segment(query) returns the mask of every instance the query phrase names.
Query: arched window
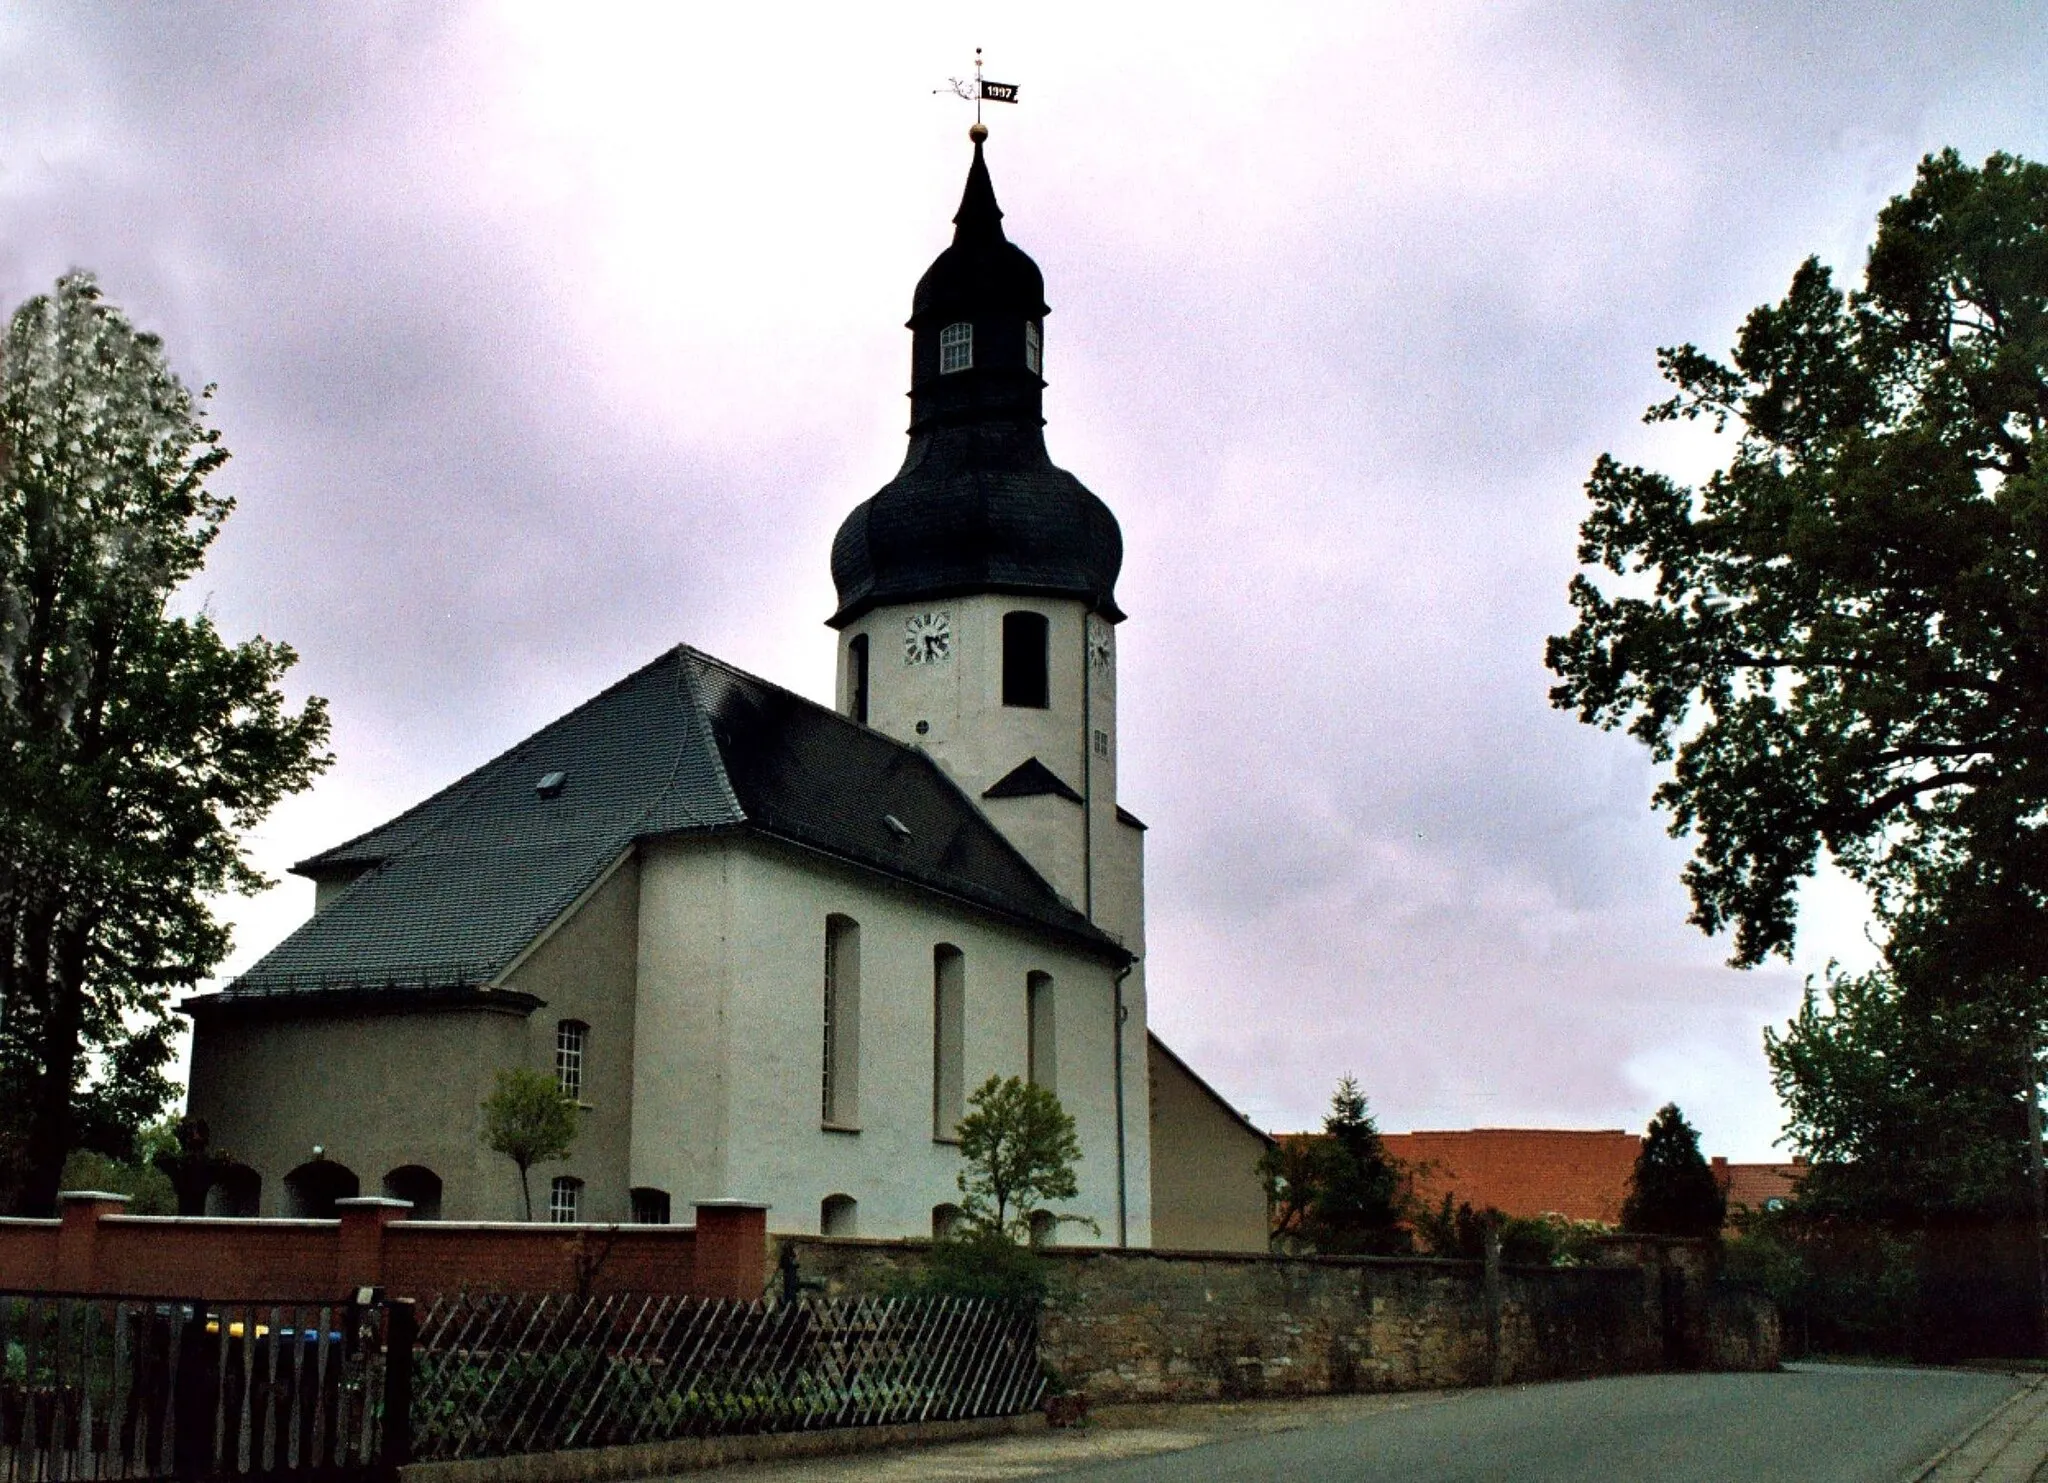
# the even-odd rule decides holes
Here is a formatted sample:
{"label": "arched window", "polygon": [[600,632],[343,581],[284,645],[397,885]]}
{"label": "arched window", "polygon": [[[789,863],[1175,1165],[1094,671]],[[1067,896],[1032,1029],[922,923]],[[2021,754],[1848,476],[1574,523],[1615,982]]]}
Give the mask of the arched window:
{"label": "arched window", "polygon": [[218,1169],[206,1197],[205,1214],[210,1217],[256,1218],[261,1214],[261,1177],[254,1169],[242,1164],[228,1164]]}
{"label": "arched window", "polygon": [[857,1234],[857,1201],[851,1196],[841,1193],[836,1193],[826,1197],[821,1203],[820,1214],[820,1233],[826,1236],[852,1236]]}
{"label": "arched window", "polygon": [[340,1163],[321,1157],[296,1167],[284,1177],[286,1215],[291,1218],[314,1219],[334,1219],[339,1216],[338,1201],[360,1196],[360,1181],[354,1172]]}
{"label": "arched window", "polygon": [[862,725],[869,724],[869,639],[866,634],[858,634],[849,640],[847,678],[847,712],[851,719]]}
{"label": "arched window", "polygon": [[590,1027],[582,1021],[566,1019],[558,1022],[555,1052],[555,1072],[562,1095],[581,1102],[584,1086],[584,1067]]}
{"label": "arched window", "polygon": [[440,1218],[443,1187],[442,1179],[430,1169],[420,1165],[408,1165],[390,1170],[381,1181],[384,1197],[409,1201],[413,1207],[406,1218],[414,1220],[436,1220]]}
{"label": "arched window", "polygon": [[1040,324],[1034,320],[1026,324],[1024,333],[1025,361],[1028,370],[1035,375],[1042,375],[1042,332]]}
{"label": "arched window", "polygon": [[837,914],[827,917],[824,958],[821,1119],[827,1125],[844,1128],[857,1127],[859,1117],[859,1033],[860,987],[859,925],[851,918]]}
{"label": "arched window", "polygon": [[933,1207],[931,1214],[931,1232],[934,1240],[945,1240],[959,1233],[965,1215],[959,1206],[951,1203],[942,1203]]}
{"label": "arched window", "polygon": [[671,1223],[671,1197],[668,1191],[649,1187],[636,1187],[630,1190],[632,1223],[647,1225],[667,1225]]}
{"label": "arched window", "polygon": [[970,369],[973,364],[973,324],[964,322],[948,325],[942,330],[940,338],[940,373],[947,374]]}
{"label": "arched window", "polygon": [[933,1137],[950,1142],[957,1138],[957,1126],[964,1113],[964,1039],[965,1005],[964,956],[959,948],[943,943],[934,948]]}
{"label": "arched window", "polygon": [[1047,617],[1035,612],[1013,611],[1003,616],[1003,705],[1013,707],[1046,708],[1049,703],[1048,660],[1049,629]]}
{"label": "arched window", "polygon": [[1057,1236],[1058,1221],[1051,1211],[1037,1210],[1031,1213],[1028,1222],[1030,1246],[1040,1248],[1052,1245]]}
{"label": "arched window", "polygon": [[1041,971],[1033,971],[1027,975],[1027,1081],[1050,1091],[1057,1091],[1055,988],[1052,975]]}
{"label": "arched window", "polygon": [[554,1223],[577,1223],[581,1217],[581,1198],[585,1182],[572,1176],[557,1176],[551,1181],[549,1207],[549,1220]]}

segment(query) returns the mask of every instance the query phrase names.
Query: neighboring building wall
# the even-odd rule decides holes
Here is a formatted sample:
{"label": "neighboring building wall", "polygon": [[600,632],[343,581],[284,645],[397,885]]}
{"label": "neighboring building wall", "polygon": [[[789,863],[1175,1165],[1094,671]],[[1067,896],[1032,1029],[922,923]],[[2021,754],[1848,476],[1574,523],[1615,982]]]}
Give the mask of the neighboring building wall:
{"label": "neighboring building wall", "polygon": [[[580,1101],[584,1107],[576,1140],[567,1161],[536,1166],[532,1173],[536,1214],[543,1219],[551,1179],[562,1174],[583,1180],[583,1221],[627,1221],[631,1214],[628,1179],[632,1121],[639,893],[638,861],[626,859],[505,975],[507,985],[546,1001],[529,1019],[523,1064],[554,1075],[558,1025],[568,1019],[587,1025]],[[517,1171],[504,1156],[495,1156],[497,1178],[517,1196]]]}
{"label": "neighboring building wall", "polygon": [[526,1060],[528,1033],[524,1007],[506,1013],[475,1006],[379,1008],[358,1003],[326,1013],[309,1006],[260,1003],[207,1014],[195,1028],[188,1107],[208,1123],[214,1155],[252,1167],[262,1178],[260,1213],[273,1217],[287,1213],[284,1177],[321,1147],[326,1158],[354,1171],[363,1195],[379,1195],[385,1173],[402,1166],[425,1165],[443,1180],[443,1215],[458,1218],[517,1219],[517,1191],[508,1160],[481,1147],[479,1106],[497,1069]]}
{"label": "neighboring building wall", "polygon": [[[1114,967],[1104,960],[876,875],[749,837],[658,842],[645,848],[641,876],[641,987],[632,1181],[670,1189],[677,1203],[730,1196],[768,1201],[772,1229],[814,1233],[827,1196],[852,1196],[857,1234],[926,1235],[936,1205],[957,1202],[958,1151],[932,1136],[934,947],[951,943],[965,956],[964,1083],[970,1092],[990,1076],[1025,1074],[1029,974],[1048,972],[1056,982],[1059,1094],[1082,1139],[1081,1197],[1066,1207],[1099,1221],[1105,1241],[1117,1231]],[[860,933],[859,1132],[825,1128],[821,1120],[823,962],[826,918],[836,913],[858,923]],[[1127,1221],[1133,1243],[1150,1239],[1142,1004],[1125,1025]]]}
{"label": "neighboring building wall", "polygon": [[1554,1213],[1573,1219],[1617,1224],[1642,1139],[1623,1130],[1477,1129],[1384,1134],[1387,1153],[1411,1166],[1418,1200],[1433,1211],[1448,1193],[1454,1204],[1469,1203],[1477,1210],[1493,1207],[1510,1216],[1531,1217]]}
{"label": "neighboring building wall", "polygon": [[1267,1251],[1269,1232],[1269,1204],[1258,1164],[1272,1141],[1240,1116],[1154,1036],[1147,1035],[1150,1090],[1152,1246],[1162,1249],[1188,1251]]}

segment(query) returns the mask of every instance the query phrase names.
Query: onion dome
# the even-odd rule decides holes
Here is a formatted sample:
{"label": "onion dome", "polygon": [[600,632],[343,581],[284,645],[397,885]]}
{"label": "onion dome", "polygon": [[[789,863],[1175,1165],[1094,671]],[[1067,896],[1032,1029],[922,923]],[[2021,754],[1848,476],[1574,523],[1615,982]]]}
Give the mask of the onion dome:
{"label": "onion dome", "polygon": [[1048,457],[1042,432],[1044,279],[1033,259],[1006,238],[978,132],[952,241],[921,278],[913,296],[911,416],[907,457],[894,479],[849,514],[834,539],[831,562],[840,605],[829,623],[841,628],[877,605],[981,592],[1080,598],[1113,622],[1123,618],[1113,594],[1122,559],[1121,533],[1109,507]]}

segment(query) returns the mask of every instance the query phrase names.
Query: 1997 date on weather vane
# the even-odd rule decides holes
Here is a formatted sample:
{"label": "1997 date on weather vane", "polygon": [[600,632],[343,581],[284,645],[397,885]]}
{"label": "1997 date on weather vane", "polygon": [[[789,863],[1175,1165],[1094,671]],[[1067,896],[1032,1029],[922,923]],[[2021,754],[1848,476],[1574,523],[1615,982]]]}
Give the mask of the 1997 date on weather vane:
{"label": "1997 date on weather vane", "polygon": [[934,89],[935,94],[951,91],[955,96],[974,102],[976,111],[975,122],[978,127],[981,123],[981,105],[984,101],[1001,102],[1014,104],[1019,101],[1019,85],[984,79],[982,72],[982,48],[976,47],[973,79],[951,78],[947,89]]}

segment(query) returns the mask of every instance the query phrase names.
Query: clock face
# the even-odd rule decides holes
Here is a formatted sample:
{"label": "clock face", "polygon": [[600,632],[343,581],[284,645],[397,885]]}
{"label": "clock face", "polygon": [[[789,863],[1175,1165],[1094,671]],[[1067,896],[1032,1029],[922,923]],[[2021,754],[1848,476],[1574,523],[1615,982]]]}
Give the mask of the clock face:
{"label": "clock face", "polygon": [[912,615],[904,625],[904,661],[906,665],[937,664],[945,662],[949,658],[953,640],[949,612],[941,610]]}
{"label": "clock face", "polygon": [[1110,667],[1112,655],[1110,636],[1107,627],[1091,620],[1089,627],[1088,649],[1091,665],[1098,672],[1107,672]]}

